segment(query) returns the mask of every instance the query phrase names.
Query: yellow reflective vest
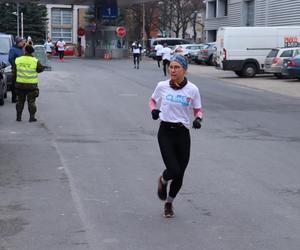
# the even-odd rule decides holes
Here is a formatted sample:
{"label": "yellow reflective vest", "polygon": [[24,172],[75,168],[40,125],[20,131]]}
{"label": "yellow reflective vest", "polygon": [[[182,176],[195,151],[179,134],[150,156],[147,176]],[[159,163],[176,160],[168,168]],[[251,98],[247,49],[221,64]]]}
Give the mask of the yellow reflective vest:
{"label": "yellow reflective vest", "polygon": [[16,81],[17,83],[26,84],[37,84],[38,82],[38,74],[36,70],[37,69],[37,65],[38,59],[37,59],[34,57],[24,55],[26,56],[23,56],[16,58],[15,62],[16,66],[16,74],[17,72]]}

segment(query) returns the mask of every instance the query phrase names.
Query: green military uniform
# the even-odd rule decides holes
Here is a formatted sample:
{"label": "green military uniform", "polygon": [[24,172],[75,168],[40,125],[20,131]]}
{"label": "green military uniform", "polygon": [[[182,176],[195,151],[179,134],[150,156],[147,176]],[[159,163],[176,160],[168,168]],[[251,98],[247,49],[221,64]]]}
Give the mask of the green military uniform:
{"label": "green military uniform", "polygon": [[27,97],[28,108],[30,115],[30,122],[36,121],[35,114],[37,110],[36,106],[35,101],[39,94],[38,83],[38,73],[43,71],[44,67],[40,64],[38,60],[30,54],[26,54],[23,56],[19,57],[15,60],[16,70],[16,88],[17,102],[16,106],[17,114],[17,121],[21,121],[22,111],[23,111],[25,102]]}

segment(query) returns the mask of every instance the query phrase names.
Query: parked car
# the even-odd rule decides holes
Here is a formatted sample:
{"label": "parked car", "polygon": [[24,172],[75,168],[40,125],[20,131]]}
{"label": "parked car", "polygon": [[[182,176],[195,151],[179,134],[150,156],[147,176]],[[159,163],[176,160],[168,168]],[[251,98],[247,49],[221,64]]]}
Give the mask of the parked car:
{"label": "parked car", "polygon": [[182,54],[182,55],[187,57],[187,58],[190,63],[193,59],[192,56],[193,54],[194,58],[196,57],[198,52],[206,45],[203,44],[183,44],[179,45],[176,45],[173,50],[174,55],[176,53]]}
{"label": "parked car", "polygon": [[214,60],[213,56],[215,51],[216,51],[216,43],[214,42],[209,43],[205,44],[204,48],[199,51],[198,56],[196,62],[198,63],[200,62],[205,63],[209,65],[214,65]]}
{"label": "parked car", "polygon": [[0,67],[0,104],[1,106],[4,105],[4,100],[7,96],[7,86],[5,80],[4,82],[3,73],[4,75],[3,69],[8,65],[4,62],[1,62]]}
{"label": "parked car", "polygon": [[156,53],[154,49],[157,44],[160,43],[162,45],[166,43],[168,44],[168,48],[169,47],[172,49],[175,47],[173,46],[185,44],[190,44],[190,42],[184,39],[178,38],[172,38],[166,37],[164,38],[157,38],[152,42],[149,54],[149,57],[156,59]]}
{"label": "parked car", "polygon": [[203,49],[205,46],[205,44],[195,44],[191,45],[188,49],[187,47],[188,51],[188,56],[189,62],[196,61],[198,57],[198,55],[201,49]]}
{"label": "parked car", "polygon": [[284,60],[282,69],[281,73],[286,76],[290,78],[296,78],[300,80],[300,55],[298,55],[293,58],[287,59]]}
{"label": "parked car", "polygon": [[9,91],[12,81],[12,73],[11,66],[8,60],[9,55],[9,51],[11,47],[12,47],[14,43],[14,39],[12,35],[1,33],[0,34],[0,63],[3,62],[5,62],[6,66],[3,70],[2,68],[3,77],[3,81],[5,82],[8,89]]}
{"label": "parked car", "polygon": [[300,54],[300,47],[295,47],[293,48],[275,48],[270,51],[265,60],[265,72],[268,73],[273,73],[276,77],[281,78],[282,78],[282,73],[281,73],[283,65],[284,59],[288,59]]}

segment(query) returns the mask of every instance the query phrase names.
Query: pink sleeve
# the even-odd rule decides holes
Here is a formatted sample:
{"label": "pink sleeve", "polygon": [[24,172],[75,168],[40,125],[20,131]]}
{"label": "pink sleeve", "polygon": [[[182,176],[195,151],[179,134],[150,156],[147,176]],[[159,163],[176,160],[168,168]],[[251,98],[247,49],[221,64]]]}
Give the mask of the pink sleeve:
{"label": "pink sleeve", "polygon": [[150,98],[149,105],[150,111],[151,111],[156,108],[156,101],[152,98]]}
{"label": "pink sleeve", "polygon": [[200,107],[200,109],[194,109],[194,116],[195,118],[198,117],[202,119],[203,117],[203,111]]}

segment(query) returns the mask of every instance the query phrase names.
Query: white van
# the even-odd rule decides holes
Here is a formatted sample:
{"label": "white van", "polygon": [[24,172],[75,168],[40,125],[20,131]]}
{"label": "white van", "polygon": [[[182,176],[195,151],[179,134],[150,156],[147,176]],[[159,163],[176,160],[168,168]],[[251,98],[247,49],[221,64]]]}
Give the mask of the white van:
{"label": "white van", "polygon": [[239,77],[252,77],[259,73],[264,73],[265,61],[266,57],[271,49],[278,47],[290,47],[299,46],[300,42],[300,26],[282,26],[280,27],[222,27],[218,29],[217,36],[217,51],[216,53],[217,67],[221,69],[234,71]]}

